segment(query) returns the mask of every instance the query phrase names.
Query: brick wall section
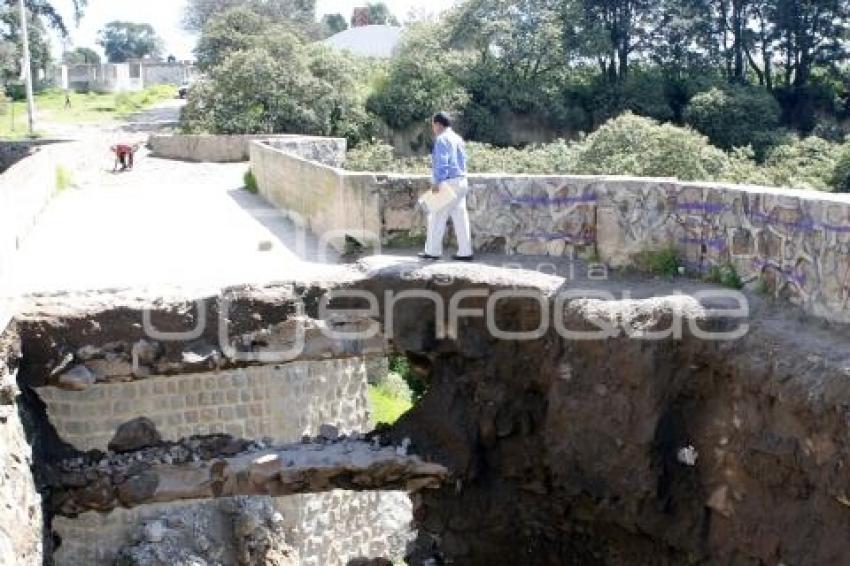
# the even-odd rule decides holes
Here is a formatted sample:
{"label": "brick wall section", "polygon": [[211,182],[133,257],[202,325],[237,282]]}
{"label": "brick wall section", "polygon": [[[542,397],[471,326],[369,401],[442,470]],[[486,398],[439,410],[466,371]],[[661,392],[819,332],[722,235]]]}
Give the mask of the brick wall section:
{"label": "brick wall section", "polygon": [[277,366],[252,367],[212,373],[150,378],[128,383],[95,386],[80,392],[48,387],[37,389],[47,406],[48,416],[62,439],[83,451],[94,449],[105,450],[117,427],[124,422],[142,416],[153,420],[165,440],[175,440],[197,434],[226,433],[240,438],[257,439],[269,436],[277,442],[295,441],[305,434],[316,435],[322,423],[336,424],[344,432],[368,430],[366,366],[363,358],[314,362],[298,362]]}

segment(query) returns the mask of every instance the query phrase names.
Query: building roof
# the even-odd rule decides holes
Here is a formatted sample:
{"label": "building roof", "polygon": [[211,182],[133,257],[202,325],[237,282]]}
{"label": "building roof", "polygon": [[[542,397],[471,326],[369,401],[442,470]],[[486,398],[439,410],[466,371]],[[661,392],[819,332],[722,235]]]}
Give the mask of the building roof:
{"label": "building roof", "polygon": [[356,55],[370,57],[391,58],[401,39],[402,28],[385,25],[369,25],[360,27],[354,27],[334,35],[324,41],[325,44],[335,48],[349,51]]}

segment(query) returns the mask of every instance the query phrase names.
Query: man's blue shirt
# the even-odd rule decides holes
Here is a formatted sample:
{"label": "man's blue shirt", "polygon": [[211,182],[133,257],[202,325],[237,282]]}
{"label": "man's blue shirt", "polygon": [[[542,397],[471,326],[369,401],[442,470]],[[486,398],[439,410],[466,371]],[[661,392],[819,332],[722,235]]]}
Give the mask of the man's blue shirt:
{"label": "man's blue shirt", "polygon": [[435,140],[432,156],[432,179],[435,186],[450,179],[467,176],[467,158],[464,140],[449,127]]}

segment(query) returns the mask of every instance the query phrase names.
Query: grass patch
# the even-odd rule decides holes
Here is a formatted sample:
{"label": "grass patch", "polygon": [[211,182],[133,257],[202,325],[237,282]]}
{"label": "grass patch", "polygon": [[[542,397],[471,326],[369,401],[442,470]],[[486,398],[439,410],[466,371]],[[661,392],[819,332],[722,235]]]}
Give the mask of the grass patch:
{"label": "grass patch", "polygon": [[73,179],[71,171],[61,164],[56,167],[56,186],[57,192],[61,192],[73,186]]}
{"label": "grass patch", "polygon": [[252,171],[249,169],[243,176],[244,185],[244,189],[249,192],[253,194],[258,194],[258,186],[256,178]]}
{"label": "grass patch", "polygon": [[379,423],[393,424],[406,412],[413,406],[412,400],[399,397],[392,391],[381,385],[374,386],[370,385],[368,390],[368,394],[374,422]]}
{"label": "grass patch", "polygon": [[[37,94],[35,98],[36,114],[36,128],[42,122],[74,124],[92,124],[125,118],[160,102],[176,97],[176,87],[168,85],[159,85],[137,92],[107,93],[70,93],[71,107],[65,108],[65,90],[53,89]],[[12,101],[7,99],[0,104],[0,137],[8,139],[17,139],[27,137],[27,107],[25,101]]]}
{"label": "grass patch", "polygon": [[679,274],[680,259],[677,251],[673,248],[656,251],[644,251],[637,255],[635,263],[636,267],[641,271],[656,275],[668,277],[673,277]]}
{"label": "grass patch", "polygon": [[426,235],[411,235],[409,232],[403,231],[395,232],[388,235],[385,247],[393,249],[416,249],[421,248],[424,246],[426,239]]}
{"label": "grass patch", "polygon": [[720,266],[712,266],[704,278],[707,282],[721,285],[727,288],[741,290],[744,286],[743,282],[736,270],[734,266],[730,264]]}

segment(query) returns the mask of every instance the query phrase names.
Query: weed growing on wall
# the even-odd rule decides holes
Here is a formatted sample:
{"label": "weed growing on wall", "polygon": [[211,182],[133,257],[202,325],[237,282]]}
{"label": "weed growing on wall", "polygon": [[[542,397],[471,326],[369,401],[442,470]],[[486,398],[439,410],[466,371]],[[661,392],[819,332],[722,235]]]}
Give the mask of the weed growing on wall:
{"label": "weed growing on wall", "polygon": [[250,169],[243,174],[244,189],[247,191],[254,194],[258,194],[258,186],[256,178],[252,171]]}
{"label": "weed growing on wall", "polygon": [[62,165],[57,165],[55,173],[56,191],[61,192],[73,186],[73,180],[71,171]]}
{"label": "weed growing on wall", "polygon": [[674,248],[667,248],[659,251],[645,251],[638,254],[635,259],[635,265],[638,270],[654,275],[668,277],[673,277],[679,274],[680,260],[678,253]]}

